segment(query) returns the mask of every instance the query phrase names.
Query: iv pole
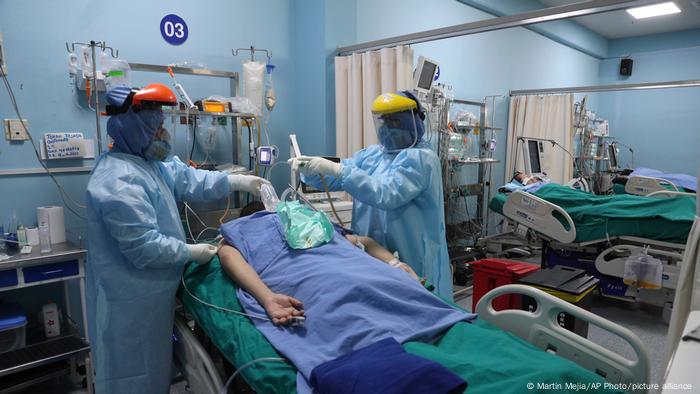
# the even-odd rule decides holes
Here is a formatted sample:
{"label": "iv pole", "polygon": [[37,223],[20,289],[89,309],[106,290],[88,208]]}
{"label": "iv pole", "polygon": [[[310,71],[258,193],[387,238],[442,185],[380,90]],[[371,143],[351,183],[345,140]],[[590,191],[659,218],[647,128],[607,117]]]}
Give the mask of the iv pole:
{"label": "iv pole", "polygon": [[109,49],[111,56],[115,58],[118,57],[118,50],[115,50],[111,47],[107,46],[104,41],[98,42],[91,40],[89,43],[73,42],[69,45],[66,41],[66,48],[70,54],[75,52],[75,45],[89,46],[91,48],[92,62],[92,91],[94,98],[95,106],[96,135],[98,151],[98,155],[102,153],[102,141],[100,120],[101,112],[100,114],[99,97],[97,83],[96,54],[96,46],[104,50]]}

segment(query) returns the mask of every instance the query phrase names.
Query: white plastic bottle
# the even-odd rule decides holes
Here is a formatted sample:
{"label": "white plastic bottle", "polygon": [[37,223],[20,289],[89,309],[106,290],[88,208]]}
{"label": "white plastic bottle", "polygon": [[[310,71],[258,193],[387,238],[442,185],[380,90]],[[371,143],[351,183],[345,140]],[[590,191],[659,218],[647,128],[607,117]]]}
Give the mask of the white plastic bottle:
{"label": "white plastic bottle", "polygon": [[50,338],[55,337],[60,335],[60,324],[59,317],[58,308],[55,303],[50,302],[42,306],[42,314],[44,326],[44,330],[46,338]]}

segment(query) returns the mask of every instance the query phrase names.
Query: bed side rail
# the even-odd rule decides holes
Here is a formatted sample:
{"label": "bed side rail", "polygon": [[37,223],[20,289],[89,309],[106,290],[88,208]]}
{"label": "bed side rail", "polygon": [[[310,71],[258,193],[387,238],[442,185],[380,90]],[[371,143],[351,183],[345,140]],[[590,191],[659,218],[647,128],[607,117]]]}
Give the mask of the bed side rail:
{"label": "bed side rail", "polygon": [[[649,383],[650,365],[649,357],[640,339],[628,329],[530,286],[518,285],[506,285],[494,289],[481,298],[476,308],[479,317],[496,326],[512,333],[544,350],[570,360],[589,370],[599,374],[611,383]],[[570,331],[557,324],[557,317],[561,312],[565,312],[618,336],[628,343],[636,354],[637,360],[630,360]],[[492,300],[501,295],[514,293],[532,297],[538,303],[535,312],[520,310],[509,310],[495,311],[492,305]]]}
{"label": "bed side rail", "polygon": [[[570,243],[574,241],[576,237],[576,230],[574,222],[565,210],[558,206],[531,194],[520,191],[515,191],[508,198],[503,207],[503,215],[520,224],[561,243]],[[554,216],[556,214],[568,224],[568,229]]]}
{"label": "bed side rail", "polygon": [[696,197],[696,193],[684,192],[679,191],[663,190],[657,190],[659,191],[652,192],[647,195],[649,197],[677,197],[681,196]]}
{"label": "bed side rail", "polygon": [[173,360],[188,383],[190,390],[195,393],[219,393],[223,387],[222,381],[211,359],[180,315],[176,314],[174,323]]}
{"label": "bed side rail", "polygon": [[636,175],[638,176],[630,176],[625,186],[625,193],[631,194],[645,196],[651,193],[661,191],[673,191],[678,192],[680,191],[676,185],[669,181],[660,178]]}

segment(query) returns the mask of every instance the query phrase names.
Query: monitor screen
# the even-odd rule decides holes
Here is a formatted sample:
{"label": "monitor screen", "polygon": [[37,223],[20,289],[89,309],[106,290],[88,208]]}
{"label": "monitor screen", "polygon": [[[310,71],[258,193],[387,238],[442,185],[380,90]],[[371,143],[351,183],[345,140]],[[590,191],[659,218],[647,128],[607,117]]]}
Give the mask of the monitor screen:
{"label": "monitor screen", "polygon": [[433,80],[436,71],[437,65],[426,60],[423,62],[423,66],[420,72],[417,87],[421,89],[430,90]]}
{"label": "monitor screen", "polygon": [[269,163],[270,159],[270,152],[267,150],[261,150],[260,155],[260,161],[263,163]]}
{"label": "monitor screen", "polygon": [[616,148],[614,144],[609,144],[608,147],[609,162],[610,168],[614,169],[618,169],[618,165],[616,153]]}
{"label": "monitor screen", "polygon": [[531,170],[532,174],[536,174],[542,172],[540,160],[539,149],[539,142],[534,140],[528,140],[527,142],[528,146],[529,158]]}

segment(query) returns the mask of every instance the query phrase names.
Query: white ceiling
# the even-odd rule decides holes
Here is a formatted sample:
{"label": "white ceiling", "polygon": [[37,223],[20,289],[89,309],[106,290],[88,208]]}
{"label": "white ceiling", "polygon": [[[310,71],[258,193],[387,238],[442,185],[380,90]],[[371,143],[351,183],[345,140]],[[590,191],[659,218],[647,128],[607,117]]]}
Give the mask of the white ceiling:
{"label": "white ceiling", "polygon": [[[681,13],[636,20],[624,10],[575,18],[571,18],[591,30],[609,39],[613,39],[677,31],[700,28],[700,0],[672,0],[681,9]],[[538,0],[543,4],[550,7],[580,2],[582,0]]]}

